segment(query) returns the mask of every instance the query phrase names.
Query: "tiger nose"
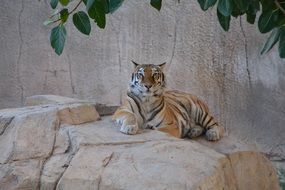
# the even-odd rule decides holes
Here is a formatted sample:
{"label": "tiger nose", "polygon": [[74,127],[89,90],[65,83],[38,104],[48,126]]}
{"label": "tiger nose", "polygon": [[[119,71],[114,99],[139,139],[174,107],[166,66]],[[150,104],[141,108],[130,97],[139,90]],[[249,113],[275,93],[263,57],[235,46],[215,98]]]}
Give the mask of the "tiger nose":
{"label": "tiger nose", "polygon": [[144,85],[148,90],[153,86],[151,85]]}

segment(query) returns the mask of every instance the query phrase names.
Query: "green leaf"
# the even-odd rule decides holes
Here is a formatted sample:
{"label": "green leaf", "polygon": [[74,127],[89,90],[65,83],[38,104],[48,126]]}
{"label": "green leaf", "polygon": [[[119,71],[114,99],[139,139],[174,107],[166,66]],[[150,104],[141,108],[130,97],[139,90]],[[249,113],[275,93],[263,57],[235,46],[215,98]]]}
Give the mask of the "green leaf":
{"label": "green leaf", "polygon": [[205,11],[210,7],[214,6],[217,0],[198,0],[198,2],[200,5],[201,9]]}
{"label": "green leaf", "polygon": [[122,4],[124,0],[110,0],[106,1],[108,2],[108,12],[106,13],[112,13],[116,11]]}
{"label": "green leaf", "polygon": [[240,11],[244,13],[245,12],[246,12],[249,6],[249,1],[247,0],[235,0],[235,2]]}
{"label": "green leaf", "polygon": [[274,28],[271,33],[263,47],[261,51],[261,55],[262,54],[266,53],[272,49],[272,48],[277,42],[279,38],[280,34],[280,29],[278,28]]}
{"label": "green leaf", "polygon": [[55,51],[57,55],[60,55],[62,52],[64,47],[66,35],[66,30],[64,26],[64,25],[61,24],[51,30],[50,41],[52,47]]}
{"label": "green leaf", "polygon": [[96,9],[95,20],[96,24],[97,22],[97,26],[103,29],[104,29],[106,25],[106,21],[105,12],[104,5],[100,3],[98,3],[97,5],[96,3],[95,11]]}
{"label": "green leaf", "polygon": [[161,8],[161,4],[162,0],[151,0],[150,2],[151,6],[155,8],[156,8],[159,12]]}
{"label": "green leaf", "polygon": [[275,10],[277,8],[274,2],[274,0],[260,0],[260,1],[262,5],[262,10],[263,12]]}
{"label": "green leaf", "polygon": [[278,51],[279,49],[279,55],[281,58],[285,58],[285,26],[283,26],[280,30],[280,36],[279,47]]}
{"label": "green leaf", "polygon": [[251,15],[253,14],[248,14],[247,12],[247,22],[251,24],[254,24],[256,16],[256,14]]}
{"label": "green leaf", "polygon": [[251,24],[254,24],[255,23],[256,15],[256,14],[260,9],[259,1],[257,0],[252,0],[250,1],[249,2],[249,6],[247,11],[246,12],[247,18],[247,22]]}
{"label": "green leaf", "polygon": [[226,16],[222,15],[218,10],[217,13],[217,14],[219,22],[222,27],[225,31],[228,31],[230,26],[230,24],[231,16]]}
{"label": "green leaf", "polygon": [[89,35],[91,30],[91,26],[90,21],[88,16],[85,12],[81,11],[78,12],[73,15],[73,22],[75,26],[78,30],[84,34]]}
{"label": "green leaf", "polygon": [[89,17],[93,19],[95,19],[95,21],[100,28],[105,28],[106,23],[106,19],[105,14],[107,6],[107,2],[104,0],[87,0],[87,4],[86,6],[88,13]]}
{"label": "green leaf", "polygon": [[269,11],[267,12],[262,12],[262,13],[259,18],[258,23],[258,27],[261,33],[266,33],[273,29],[277,24],[278,16],[278,12],[276,11]]}
{"label": "green leaf", "polygon": [[233,3],[233,9],[231,15],[236,18],[239,16],[243,14],[239,9],[235,3]]}
{"label": "green leaf", "polygon": [[56,8],[58,4],[58,0],[51,0],[50,3],[51,6],[54,10]]}
{"label": "green leaf", "polygon": [[89,16],[90,18],[95,19],[95,0],[87,0],[86,8]]}
{"label": "green leaf", "polygon": [[59,1],[63,6],[67,6],[69,2],[69,0],[59,0]]}
{"label": "green leaf", "polygon": [[284,25],[285,27],[285,17],[283,12],[279,10],[278,11],[278,17],[276,23],[277,23],[276,26],[279,26],[277,27]]}
{"label": "green leaf", "polygon": [[248,8],[246,12],[248,14],[252,15],[256,15],[256,14],[260,9],[260,5],[258,1],[254,0],[255,1],[250,1]]}
{"label": "green leaf", "polygon": [[221,14],[225,16],[230,16],[232,12],[233,8],[233,4],[232,0],[219,0],[218,7],[218,9]]}
{"label": "green leaf", "polygon": [[65,23],[67,20],[69,16],[68,9],[65,8],[60,11],[60,16],[62,23]]}

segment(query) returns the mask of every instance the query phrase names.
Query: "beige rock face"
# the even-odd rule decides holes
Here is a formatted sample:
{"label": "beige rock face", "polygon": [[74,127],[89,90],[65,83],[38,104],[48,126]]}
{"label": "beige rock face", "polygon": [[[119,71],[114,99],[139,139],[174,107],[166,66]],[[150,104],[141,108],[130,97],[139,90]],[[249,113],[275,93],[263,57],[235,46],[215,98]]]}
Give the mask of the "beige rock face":
{"label": "beige rock face", "polygon": [[[178,190],[182,189],[205,190],[213,189],[254,190],[275,190],[279,188],[275,170],[271,164],[263,155],[256,152],[250,147],[227,137],[216,143],[209,143],[202,138],[195,140],[188,140],[178,139],[161,132],[152,130],[140,131],[138,135],[130,136],[120,133],[118,128],[110,121],[111,117],[104,117],[101,121],[79,124],[73,121],[74,125],[64,124],[60,118],[59,113],[65,105],[68,109],[73,106],[78,107],[78,104],[72,104],[68,103],[30,107],[0,111],[2,131],[0,138],[0,156],[1,160],[0,169],[0,190],[21,189],[59,190],[98,189],[114,190],[121,189],[128,190],[156,189],[169,189]],[[78,115],[91,111],[79,109]]]}
{"label": "beige rock face", "polygon": [[35,95],[37,96],[32,96],[27,98],[25,104],[26,106],[47,105],[52,105],[58,107],[58,115],[59,119],[62,124],[80,124],[88,122],[96,121],[96,120],[100,119],[99,113],[97,111],[94,104],[86,101],[70,98],[61,96],[49,95]]}
{"label": "beige rock face", "polygon": [[66,124],[80,124],[88,122],[96,121],[96,120],[100,119],[100,117],[94,105],[92,104],[73,104],[67,107],[66,106],[61,109],[60,108],[58,112],[58,116],[59,118],[61,123]]}
{"label": "beige rock face", "polygon": [[[64,126],[70,129],[70,134],[77,147],[82,147],[73,159],[70,165],[59,182],[57,189],[91,189],[94,187],[105,189],[198,189],[243,189],[247,190],[247,186],[253,189],[279,189],[276,176],[271,176],[275,171],[270,162],[262,155],[256,152],[252,151],[252,147],[244,144],[232,138],[226,137],[220,142],[216,143],[210,143],[202,139],[198,139],[199,144],[194,141],[177,139],[156,131],[145,131],[140,134],[133,136],[128,136],[120,134],[118,128],[115,135],[113,127],[108,118],[104,118],[102,121],[83,125],[79,128],[70,126]],[[242,158],[250,156],[248,160]],[[262,177],[266,178],[263,183]]]}
{"label": "beige rock face", "polygon": [[59,125],[59,121],[57,117],[56,109],[50,108],[42,109],[26,110],[26,112],[18,111],[16,110],[12,111],[6,115],[0,113],[1,117],[4,121],[12,117],[13,119],[0,137],[0,164],[6,163],[9,161],[13,161],[20,160],[36,158],[44,158],[48,157],[51,153],[54,145],[56,130]]}

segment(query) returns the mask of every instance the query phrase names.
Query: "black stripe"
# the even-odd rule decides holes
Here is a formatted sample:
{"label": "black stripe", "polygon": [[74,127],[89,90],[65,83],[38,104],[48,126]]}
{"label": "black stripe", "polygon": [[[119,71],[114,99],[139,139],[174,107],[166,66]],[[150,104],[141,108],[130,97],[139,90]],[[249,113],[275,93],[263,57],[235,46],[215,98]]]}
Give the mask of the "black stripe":
{"label": "black stripe", "polygon": [[213,125],[218,125],[216,121],[215,123],[208,127],[208,129],[211,127],[215,126]]}
{"label": "black stripe", "polygon": [[138,108],[139,113],[143,120],[143,122],[145,122],[145,118],[141,111],[141,108],[138,101],[133,94],[129,92],[130,93],[127,93],[128,96],[133,99],[135,103]]}
{"label": "black stripe", "polygon": [[[177,112],[182,116],[184,120],[187,120],[187,115],[186,115],[180,111],[182,110],[178,109],[180,108],[178,107],[177,106],[172,104],[173,107],[176,108]],[[175,103],[177,103],[175,100],[177,99],[172,99],[171,97],[167,97],[170,99]],[[179,106],[179,101],[178,104]]]}
{"label": "black stripe", "polygon": [[163,100],[162,104],[159,104],[163,106],[160,106],[157,110],[153,111],[153,112],[150,117],[151,118],[148,118],[147,122],[148,120],[148,122],[152,120],[153,120],[154,117],[163,109],[164,105],[164,101]]}
{"label": "black stripe", "polygon": [[211,117],[204,127],[207,128],[209,127],[207,127],[209,123],[213,120],[213,117]]}
{"label": "black stripe", "polygon": [[164,103],[164,99],[162,99],[158,106],[157,106],[150,110],[150,112],[153,112],[155,110]]}
{"label": "black stripe", "polygon": [[185,105],[179,101],[178,103],[186,112],[190,112],[189,111]]}
{"label": "black stripe", "polygon": [[155,127],[155,128],[159,128],[157,127],[163,122],[163,118]]}
{"label": "black stripe", "polygon": [[203,124],[207,116],[207,115],[206,111],[204,114],[205,114],[200,124],[203,126]]}
{"label": "black stripe", "polygon": [[[199,107],[199,112],[200,110],[199,114],[198,118],[197,118],[200,125],[201,123],[201,119],[203,115],[203,110],[199,102],[197,102],[197,103]],[[201,116],[201,114],[202,114],[202,115]]]}

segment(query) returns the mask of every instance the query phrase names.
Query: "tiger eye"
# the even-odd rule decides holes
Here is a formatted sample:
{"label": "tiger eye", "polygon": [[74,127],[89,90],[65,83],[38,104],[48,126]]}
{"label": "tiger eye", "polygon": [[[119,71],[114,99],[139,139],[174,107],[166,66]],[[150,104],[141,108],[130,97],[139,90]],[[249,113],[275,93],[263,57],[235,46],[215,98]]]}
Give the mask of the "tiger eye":
{"label": "tiger eye", "polygon": [[143,74],[142,73],[138,73],[138,79],[142,79],[143,78]]}
{"label": "tiger eye", "polygon": [[157,80],[159,79],[159,73],[154,73],[153,76],[154,79]]}

